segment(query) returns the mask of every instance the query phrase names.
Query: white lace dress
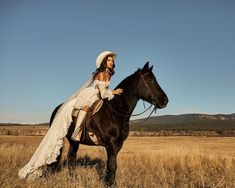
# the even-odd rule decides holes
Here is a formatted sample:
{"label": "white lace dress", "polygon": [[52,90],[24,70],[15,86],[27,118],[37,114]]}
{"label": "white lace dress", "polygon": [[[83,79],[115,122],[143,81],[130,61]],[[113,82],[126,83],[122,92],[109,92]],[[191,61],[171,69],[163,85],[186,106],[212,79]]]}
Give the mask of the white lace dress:
{"label": "white lace dress", "polygon": [[43,139],[37,149],[28,163],[24,167],[20,169],[18,174],[20,178],[26,178],[30,173],[32,179],[42,175],[42,167],[47,164],[50,164],[56,161],[57,156],[60,154],[60,150],[64,143],[64,138],[66,135],[69,127],[72,121],[72,117],[71,115],[74,108],[78,109],[82,109],[86,105],[90,107],[100,96],[102,99],[107,98],[110,100],[114,97],[111,90],[108,90],[109,82],[103,82],[105,81],[93,80],[93,86],[84,89],[74,98],[65,103],[61,107],[57,113],[55,117],[51,126]]}
{"label": "white lace dress", "polygon": [[91,107],[94,102],[99,98],[101,97],[102,99],[107,98],[110,100],[114,97],[111,90],[108,90],[109,82],[102,81],[96,80],[94,80],[93,85],[93,87],[89,87],[80,92],[80,93],[76,99],[76,101],[74,107],[74,108],[81,109],[86,105],[90,107]]}

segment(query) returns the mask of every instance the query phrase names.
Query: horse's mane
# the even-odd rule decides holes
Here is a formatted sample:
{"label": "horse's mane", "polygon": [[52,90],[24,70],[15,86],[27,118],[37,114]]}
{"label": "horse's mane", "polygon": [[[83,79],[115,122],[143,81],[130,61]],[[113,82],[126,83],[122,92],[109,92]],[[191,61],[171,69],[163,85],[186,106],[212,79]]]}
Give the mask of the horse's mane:
{"label": "horse's mane", "polygon": [[131,85],[129,84],[132,84],[136,79],[136,77],[141,70],[139,67],[134,73],[130,75],[125,78],[117,85],[115,89],[119,88],[120,87],[125,87],[125,88],[129,86]]}

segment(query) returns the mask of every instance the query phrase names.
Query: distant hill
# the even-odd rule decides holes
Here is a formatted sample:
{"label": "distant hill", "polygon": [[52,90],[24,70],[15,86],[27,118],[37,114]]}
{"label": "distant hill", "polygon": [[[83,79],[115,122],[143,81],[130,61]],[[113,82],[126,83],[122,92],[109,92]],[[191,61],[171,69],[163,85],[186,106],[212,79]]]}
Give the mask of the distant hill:
{"label": "distant hill", "polygon": [[192,114],[170,115],[150,117],[147,121],[143,122],[144,119],[132,120],[131,123],[130,129],[133,130],[155,131],[166,130],[197,130],[195,131],[202,130],[235,130],[235,113],[231,114],[218,114],[214,115],[204,114]]}

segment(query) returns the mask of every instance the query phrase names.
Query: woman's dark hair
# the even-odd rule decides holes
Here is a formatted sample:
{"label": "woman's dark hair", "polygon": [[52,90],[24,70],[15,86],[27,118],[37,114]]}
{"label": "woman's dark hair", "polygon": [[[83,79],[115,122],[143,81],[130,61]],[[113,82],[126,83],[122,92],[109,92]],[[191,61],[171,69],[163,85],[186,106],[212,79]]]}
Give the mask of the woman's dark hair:
{"label": "woman's dark hair", "polygon": [[[106,71],[105,70],[107,65],[107,61],[109,57],[113,57],[112,58],[114,57],[111,55],[109,55],[105,57],[100,65],[100,67],[96,69],[97,70],[93,73],[94,75],[94,79],[96,75],[100,72]],[[110,76],[113,76],[115,74],[114,67],[115,69],[115,64],[113,61],[113,68],[109,68],[109,72]]]}

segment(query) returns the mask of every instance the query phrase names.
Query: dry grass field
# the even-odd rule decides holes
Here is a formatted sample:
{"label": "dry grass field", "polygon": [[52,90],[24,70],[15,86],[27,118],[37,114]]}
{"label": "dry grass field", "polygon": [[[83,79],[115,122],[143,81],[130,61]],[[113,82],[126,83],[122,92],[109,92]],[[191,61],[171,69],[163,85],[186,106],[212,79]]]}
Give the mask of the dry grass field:
{"label": "dry grass field", "polygon": [[[118,167],[116,175],[117,187],[148,187],[205,187],[235,187],[235,137],[141,137],[129,136],[118,156]],[[76,167],[71,173],[66,166],[66,155],[68,147],[68,143],[66,142],[60,171],[30,182],[24,180],[20,180],[17,175],[19,169],[27,163],[43,136],[10,136],[2,135],[0,138],[0,187],[71,187],[104,187],[102,181],[104,177],[106,156],[104,147],[97,147],[81,146],[78,152]]]}

